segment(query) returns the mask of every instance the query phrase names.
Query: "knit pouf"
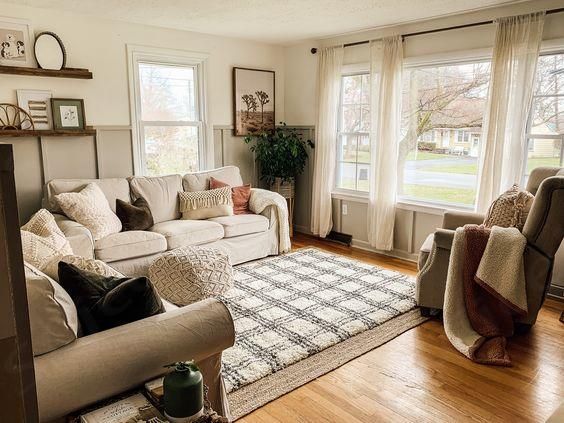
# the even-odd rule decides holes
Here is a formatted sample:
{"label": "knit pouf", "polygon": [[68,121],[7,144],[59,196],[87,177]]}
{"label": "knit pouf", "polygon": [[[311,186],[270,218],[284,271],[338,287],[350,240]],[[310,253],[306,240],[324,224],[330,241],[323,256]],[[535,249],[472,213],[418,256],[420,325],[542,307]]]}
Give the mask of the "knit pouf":
{"label": "knit pouf", "polygon": [[164,253],[152,263],[149,269],[149,278],[161,296],[172,303],[181,306],[187,305],[207,298],[225,293],[233,284],[233,271],[227,254],[217,249],[201,247],[182,247]]}

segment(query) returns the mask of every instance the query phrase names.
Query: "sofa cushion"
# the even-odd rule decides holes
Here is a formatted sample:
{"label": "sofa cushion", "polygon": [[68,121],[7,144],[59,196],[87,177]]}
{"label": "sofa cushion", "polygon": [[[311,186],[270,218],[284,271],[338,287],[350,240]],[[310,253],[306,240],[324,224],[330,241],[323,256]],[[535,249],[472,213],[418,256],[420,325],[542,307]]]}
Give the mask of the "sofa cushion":
{"label": "sofa cushion", "polygon": [[103,276],[107,276],[124,277],[124,275],[114,269],[106,263],[100,260],[92,259],[79,256],[75,255],[67,255],[60,260],[66,263],[71,264],[79,269],[90,272],[98,274]]}
{"label": "sofa cushion", "polygon": [[52,180],[46,184],[45,189],[44,207],[54,213],[62,213],[61,208],[54,198],[58,194],[69,192],[80,192],[84,187],[90,183],[96,183],[100,188],[104,194],[112,210],[115,213],[116,199],[120,199],[129,202],[130,200],[130,190],[128,181],[124,178],[106,178],[102,179],[56,179]]}
{"label": "sofa cushion", "polygon": [[216,241],[224,237],[224,230],[222,225],[208,220],[174,220],[166,222],[158,223],[151,228],[151,231],[160,234],[165,237],[169,250],[185,246],[196,245]]}
{"label": "sofa cushion", "polygon": [[209,180],[211,176],[222,181],[231,186],[241,186],[243,183],[240,173],[239,168],[235,166],[227,166],[221,168],[205,171],[185,174],[182,179],[182,183],[185,191],[191,192],[192,191],[201,191],[209,189]]}
{"label": "sofa cushion", "polygon": [[54,279],[58,281],[57,269],[58,261],[64,256],[73,253],[70,243],[58,226],[53,215],[47,209],[39,209],[21,229],[22,254],[25,261],[31,264]]}
{"label": "sofa cushion", "polygon": [[79,192],[65,193],[58,194],[55,198],[61,207],[64,213],[70,218],[86,227],[92,234],[94,240],[98,240],[110,234],[120,232],[122,228],[121,222],[115,213],[111,208],[104,194],[96,183],[89,184]]}
{"label": "sofa cushion", "polygon": [[178,192],[182,190],[182,177],[179,175],[170,175],[159,177],[133,177],[129,179],[133,199],[144,197],[148,204],[154,220],[155,224],[180,218],[178,202]]}
{"label": "sofa cushion", "polygon": [[79,325],[76,307],[67,292],[56,282],[30,264],[25,262],[25,271],[26,285],[33,354],[35,356],[55,350],[77,339]]}
{"label": "sofa cushion", "polygon": [[167,243],[165,237],[158,233],[147,231],[129,231],[112,234],[95,242],[95,255],[97,259],[107,262],[111,262],[145,256],[166,251],[167,247]]}
{"label": "sofa cushion", "polygon": [[225,233],[224,237],[229,238],[244,235],[255,233],[264,232],[269,229],[269,221],[265,216],[253,214],[243,214],[241,215],[225,216],[213,218],[208,220],[222,225]]}

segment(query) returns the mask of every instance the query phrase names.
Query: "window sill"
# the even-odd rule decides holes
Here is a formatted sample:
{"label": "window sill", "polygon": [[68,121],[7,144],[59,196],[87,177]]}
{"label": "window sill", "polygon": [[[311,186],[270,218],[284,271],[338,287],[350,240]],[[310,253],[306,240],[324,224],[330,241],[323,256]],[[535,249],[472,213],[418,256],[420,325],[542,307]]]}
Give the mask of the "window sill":
{"label": "window sill", "polygon": [[[469,211],[473,211],[473,208],[454,205],[450,205],[422,202],[403,198],[396,201],[396,208],[403,210],[412,211],[441,216],[448,210]],[[365,204],[369,203],[368,193],[354,191],[340,190],[334,190],[331,195],[333,199],[335,199]]]}

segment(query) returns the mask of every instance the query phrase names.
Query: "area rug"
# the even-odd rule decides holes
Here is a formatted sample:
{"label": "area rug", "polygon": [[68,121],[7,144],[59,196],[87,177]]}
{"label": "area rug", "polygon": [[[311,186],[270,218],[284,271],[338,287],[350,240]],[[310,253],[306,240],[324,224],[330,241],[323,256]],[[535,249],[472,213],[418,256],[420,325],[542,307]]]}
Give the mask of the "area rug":
{"label": "area rug", "polygon": [[232,413],[236,420],[257,408],[371,350],[425,321],[415,309],[415,279],[409,276],[313,248],[306,248],[287,254],[242,265],[235,267],[235,286],[221,298],[233,315],[236,335],[235,345],[223,353],[223,372]]}

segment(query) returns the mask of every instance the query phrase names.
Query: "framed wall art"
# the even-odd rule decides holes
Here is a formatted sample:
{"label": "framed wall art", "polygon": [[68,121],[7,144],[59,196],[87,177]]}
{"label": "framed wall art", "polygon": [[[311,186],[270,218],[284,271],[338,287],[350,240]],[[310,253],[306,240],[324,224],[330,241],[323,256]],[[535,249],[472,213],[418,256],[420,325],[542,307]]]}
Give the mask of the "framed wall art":
{"label": "framed wall art", "polygon": [[0,65],[6,66],[29,67],[35,67],[35,63],[33,49],[34,38],[32,29],[29,21],[19,19],[4,17],[0,17]]}
{"label": "framed wall art", "polygon": [[265,131],[271,131],[275,129],[275,72],[273,71],[234,67],[233,72],[234,106],[234,132],[235,136],[244,136]]}
{"label": "framed wall art", "polygon": [[56,130],[84,130],[86,126],[85,124],[84,103],[82,99],[74,99],[52,98],[51,101],[51,106],[53,118],[53,128]]}
{"label": "framed wall art", "polygon": [[[52,121],[51,104],[52,92],[45,90],[17,90],[18,106],[27,112],[31,116],[34,127],[37,130],[47,130],[52,129]],[[22,124],[22,129],[30,129],[31,125],[25,125],[26,127]]]}

